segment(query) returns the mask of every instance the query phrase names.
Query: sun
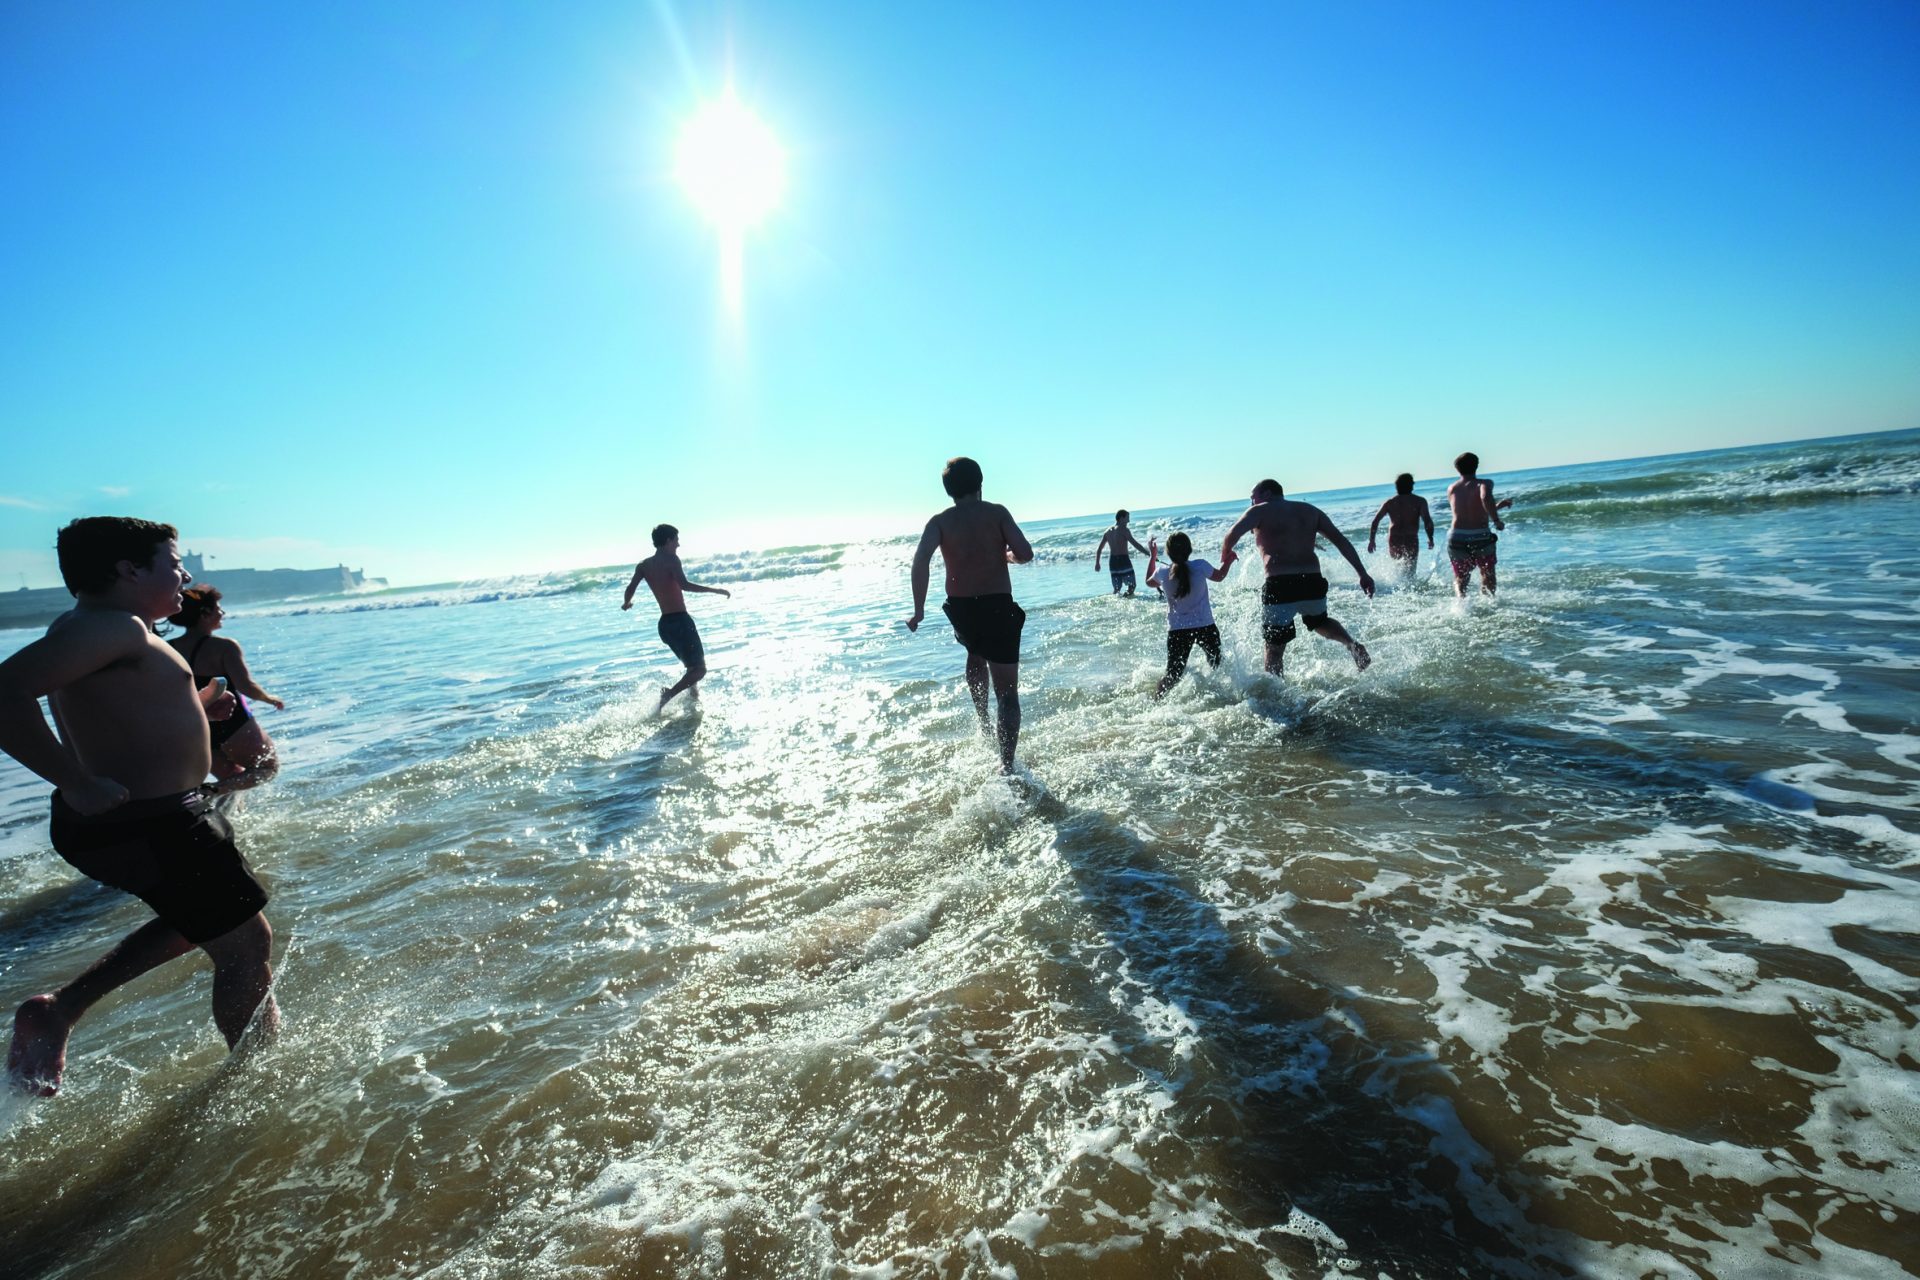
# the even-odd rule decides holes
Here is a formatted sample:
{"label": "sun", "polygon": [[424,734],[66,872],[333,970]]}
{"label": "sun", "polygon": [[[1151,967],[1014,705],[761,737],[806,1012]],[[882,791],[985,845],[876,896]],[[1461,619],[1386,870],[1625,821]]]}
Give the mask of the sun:
{"label": "sun", "polygon": [[785,192],[787,175],[786,152],[771,129],[738,100],[730,87],[722,96],[701,108],[680,130],[675,153],[675,176],[686,194],[723,236],[737,237],[766,218],[777,208]]}

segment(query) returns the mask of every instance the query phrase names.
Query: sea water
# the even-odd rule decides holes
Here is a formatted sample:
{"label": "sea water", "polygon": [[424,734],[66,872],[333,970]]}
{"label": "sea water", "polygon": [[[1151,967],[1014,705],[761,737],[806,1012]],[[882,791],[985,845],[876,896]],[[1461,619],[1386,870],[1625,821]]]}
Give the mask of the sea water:
{"label": "sea water", "polygon": [[[1105,516],[1029,522],[1038,561],[1012,573],[1024,607],[1022,773],[1003,780],[959,679],[963,656],[936,610],[917,636],[904,630],[912,538],[710,555],[688,528],[688,572],[735,594],[691,599],[713,668],[699,699],[656,712],[657,691],[675,676],[647,599],[621,613],[625,567],[235,611],[229,631],[288,711],[261,710],[286,767],[234,815],[245,849],[270,886],[285,1034],[266,1054],[230,1064],[211,1020],[205,962],[177,961],[105,999],[76,1031],[62,1093],[0,1114],[0,1255],[10,1276],[446,1277],[1897,1276],[1920,1268],[1920,432],[1493,476],[1514,499],[1497,600],[1455,601],[1441,551],[1364,600],[1340,557],[1323,549],[1332,612],[1373,650],[1363,677],[1340,647],[1303,633],[1278,680],[1262,675],[1253,557],[1213,589],[1227,656],[1156,703],[1166,612],[1152,597],[1117,600],[1091,559]],[[146,917],[140,904],[81,880],[47,848],[44,785],[0,765],[0,998],[49,990]],[[1184,530],[1210,556],[1238,502],[1138,513],[1138,536]],[[1359,545],[1385,487],[1316,495]]]}

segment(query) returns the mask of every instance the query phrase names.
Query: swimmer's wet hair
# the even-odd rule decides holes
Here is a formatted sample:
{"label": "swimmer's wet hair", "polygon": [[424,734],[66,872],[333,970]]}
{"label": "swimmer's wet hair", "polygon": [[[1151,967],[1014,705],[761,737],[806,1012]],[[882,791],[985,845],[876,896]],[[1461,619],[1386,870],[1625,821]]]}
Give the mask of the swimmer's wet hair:
{"label": "swimmer's wet hair", "polygon": [[214,609],[222,598],[222,593],[210,584],[195,584],[182,592],[182,609],[168,619],[171,624],[185,628],[191,628]]}
{"label": "swimmer's wet hair", "polygon": [[1116,511],[1115,518],[1116,522],[1127,522],[1130,518],[1130,512],[1126,509],[1120,509]]}
{"label": "swimmer's wet hair", "polygon": [[1480,461],[1476,453],[1470,451],[1461,453],[1455,460],[1454,465],[1456,469],[1463,477],[1476,475]]}
{"label": "swimmer's wet hair", "polygon": [[1413,490],[1415,481],[1412,473],[1402,473],[1396,477],[1394,484],[1397,492],[1403,495],[1410,494]]}
{"label": "swimmer's wet hair", "polygon": [[1255,494],[1267,493],[1270,497],[1280,497],[1285,495],[1280,483],[1276,479],[1266,478],[1257,483],[1253,490]]}
{"label": "swimmer's wet hair", "polygon": [[166,542],[177,540],[179,531],[170,524],[129,517],[102,516],[78,518],[59,530],[55,549],[63,582],[71,594],[104,591],[116,581],[118,564],[124,560],[142,568],[151,566],[156,552]]}
{"label": "swimmer's wet hair", "polygon": [[652,545],[657,549],[663,547],[666,543],[677,538],[679,534],[677,528],[669,524],[662,523],[654,527],[651,533]]}
{"label": "swimmer's wet hair", "polygon": [[979,464],[970,458],[960,456],[949,460],[942,474],[943,487],[948,495],[956,499],[980,491],[983,486],[983,475]]}

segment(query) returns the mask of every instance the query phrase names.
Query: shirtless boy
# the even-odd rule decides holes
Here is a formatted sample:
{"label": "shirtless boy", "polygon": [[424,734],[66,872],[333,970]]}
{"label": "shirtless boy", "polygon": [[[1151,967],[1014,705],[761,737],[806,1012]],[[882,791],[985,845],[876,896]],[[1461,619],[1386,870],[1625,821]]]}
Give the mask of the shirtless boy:
{"label": "shirtless boy", "polygon": [[679,537],[676,527],[661,523],[650,532],[655,554],[639,562],[625,590],[622,610],[631,610],[636,589],[644,579],[662,612],[658,624],[658,636],[687,667],[682,679],[662,691],[658,705],[662,707],[681,691],[692,689],[707,673],[702,642],[684,601],[683,592],[717,594],[730,599],[727,589],[694,584],[687,579],[678,555]]}
{"label": "shirtless boy", "polygon": [[[231,712],[216,684],[198,690],[186,661],[154,633],[151,625],[179,611],[187,581],[171,525],[121,517],[76,519],[58,533],[60,572],[77,605],[52,623],[47,633],[0,664],[0,748],[57,788],[51,800],[51,841],[56,851],[85,876],[143,899],[157,915],[56,992],[31,997],[17,1010],[7,1067],[15,1086],[49,1097],[59,1088],[70,1030],[102,995],[198,947],[214,962],[213,1013],[230,1048],[237,1048],[252,1022],[268,1035],[278,1023],[269,964],[271,932],[261,911],[269,898],[235,845],[232,828],[199,789],[212,764],[208,717]],[[48,698],[57,735],[39,711],[42,696]]]}
{"label": "shirtless boy", "polygon": [[974,460],[960,456],[949,461],[942,475],[943,487],[955,503],[929,520],[913,558],[911,577],[914,612],[905,625],[915,632],[923,620],[933,552],[938,548],[945,564],[947,603],[942,607],[954,629],[956,640],[967,649],[966,680],[983,732],[988,729],[987,689],[990,677],[999,711],[997,736],[1003,772],[1012,772],[1021,719],[1017,682],[1020,637],[1026,614],[1012,599],[1008,564],[1028,564],[1035,553],[1006,508],[982,500],[983,472]]}
{"label": "shirtless boy", "polygon": [[1434,526],[1427,500],[1413,493],[1414,479],[1411,473],[1401,473],[1395,480],[1395,496],[1385,501],[1373,519],[1369,535],[1368,553],[1376,552],[1378,527],[1383,517],[1389,520],[1388,548],[1391,559],[1403,563],[1405,576],[1411,576],[1417,567],[1419,551],[1418,538],[1420,527],[1424,526],[1428,550],[1434,547]]}
{"label": "shirtless boy", "polygon": [[1491,597],[1496,591],[1496,529],[1505,530],[1498,509],[1507,504],[1494,502],[1492,481],[1477,478],[1479,459],[1473,452],[1463,452],[1454,462],[1460,478],[1450,486],[1447,494],[1452,514],[1448,548],[1457,596],[1464,597],[1473,569],[1480,569],[1482,590]]}
{"label": "shirtless boy", "polygon": [[1346,646],[1362,672],[1372,662],[1368,651],[1327,614],[1327,582],[1320,572],[1315,537],[1325,537],[1355,569],[1361,589],[1371,598],[1375,585],[1349,540],[1335,527],[1325,513],[1310,504],[1285,499],[1280,483],[1266,478],[1253,488],[1250,509],[1231,527],[1223,543],[1222,562],[1231,557],[1235,543],[1249,531],[1253,532],[1265,566],[1264,607],[1265,670],[1280,675],[1285,647],[1296,637],[1294,618],[1303,617],[1309,630]]}
{"label": "shirtless boy", "polygon": [[1138,542],[1129,532],[1130,514],[1127,509],[1116,511],[1115,524],[1103,534],[1096,548],[1095,569],[1099,571],[1103,554],[1110,551],[1109,568],[1113,594],[1120,594],[1124,588],[1125,597],[1131,598],[1135,593],[1136,579],[1128,547],[1137,548],[1145,555],[1150,550]]}

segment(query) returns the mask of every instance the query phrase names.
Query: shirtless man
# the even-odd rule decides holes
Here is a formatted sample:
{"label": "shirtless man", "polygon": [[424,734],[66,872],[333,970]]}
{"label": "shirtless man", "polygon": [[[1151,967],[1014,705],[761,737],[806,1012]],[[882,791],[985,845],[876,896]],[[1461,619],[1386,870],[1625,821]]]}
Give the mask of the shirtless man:
{"label": "shirtless man", "polygon": [[662,613],[657,626],[659,637],[687,667],[682,679],[662,691],[659,702],[661,708],[677,694],[693,688],[707,673],[702,642],[684,601],[683,592],[717,594],[730,599],[727,589],[693,584],[687,578],[678,555],[679,537],[676,527],[661,523],[650,532],[656,554],[639,562],[625,590],[622,611],[631,610],[636,589],[643,580],[648,584]]}
{"label": "shirtless man", "polygon": [[1424,525],[1428,549],[1434,547],[1434,526],[1427,500],[1413,493],[1414,479],[1411,473],[1401,473],[1395,480],[1396,495],[1384,502],[1373,519],[1367,550],[1370,554],[1376,551],[1378,526],[1383,518],[1389,519],[1388,548],[1392,560],[1403,562],[1404,575],[1411,577],[1417,567],[1419,550],[1418,537],[1420,526]]}
{"label": "shirtless man", "polygon": [[[208,718],[230,715],[232,696],[211,682],[197,690],[189,665],[152,631],[152,624],[179,611],[187,582],[172,525],[121,517],[75,519],[56,540],[61,574],[77,605],[52,623],[46,634],[0,664],[0,748],[57,788],[51,800],[51,841],[58,854],[88,877],[141,898],[157,915],[56,992],[31,997],[16,1012],[7,1068],[16,1087],[50,1097],[60,1085],[69,1031],[102,995],[198,947],[214,962],[213,1017],[231,1049],[255,1022],[266,1036],[278,1025],[269,960],[271,932],[261,911],[269,897],[234,844],[232,827],[200,791],[212,763]],[[50,704],[57,737],[37,705],[43,695]]]}
{"label": "shirtless man", "polygon": [[1129,545],[1146,555],[1150,549],[1140,544],[1129,532],[1130,513],[1125,509],[1116,511],[1115,524],[1103,534],[1096,548],[1095,569],[1099,571],[1103,553],[1110,552],[1109,568],[1113,594],[1121,594],[1123,587],[1125,596],[1130,598],[1135,594],[1136,578],[1130,555]]}
{"label": "shirtless man", "polygon": [[1477,478],[1479,459],[1473,452],[1463,452],[1454,462],[1460,478],[1450,486],[1447,494],[1452,514],[1448,548],[1457,596],[1464,597],[1471,572],[1479,568],[1483,593],[1492,596],[1496,590],[1496,529],[1505,530],[1498,509],[1508,504],[1494,502],[1492,481]]}
{"label": "shirtless man", "polygon": [[998,743],[1003,774],[1012,772],[1021,719],[1017,684],[1020,636],[1026,613],[1013,601],[1007,565],[1030,563],[1035,553],[1006,508],[982,500],[983,471],[972,458],[958,457],[948,461],[941,483],[955,504],[930,519],[914,555],[911,576],[914,610],[906,625],[915,632],[923,620],[933,552],[938,548],[945,564],[947,601],[943,608],[954,629],[956,640],[967,649],[966,680],[983,731],[988,730],[987,688],[990,676],[998,709]]}
{"label": "shirtless man", "polygon": [[1279,482],[1267,478],[1253,488],[1250,509],[1231,527],[1223,543],[1222,560],[1229,558],[1238,539],[1252,530],[1265,565],[1264,608],[1265,670],[1273,674],[1281,674],[1285,647],[1296,637],[1294,617],[1303,616],[1309,630],[1347,646],[1360,671],[1371,663],[1369,652],[1327,614],[1327,582],[1320,572],[1315,537],[1324,536],[1355,569],[1361,589],[1371,598],[1375,585],[1351,543],[1318,507],[1285,499]]}

